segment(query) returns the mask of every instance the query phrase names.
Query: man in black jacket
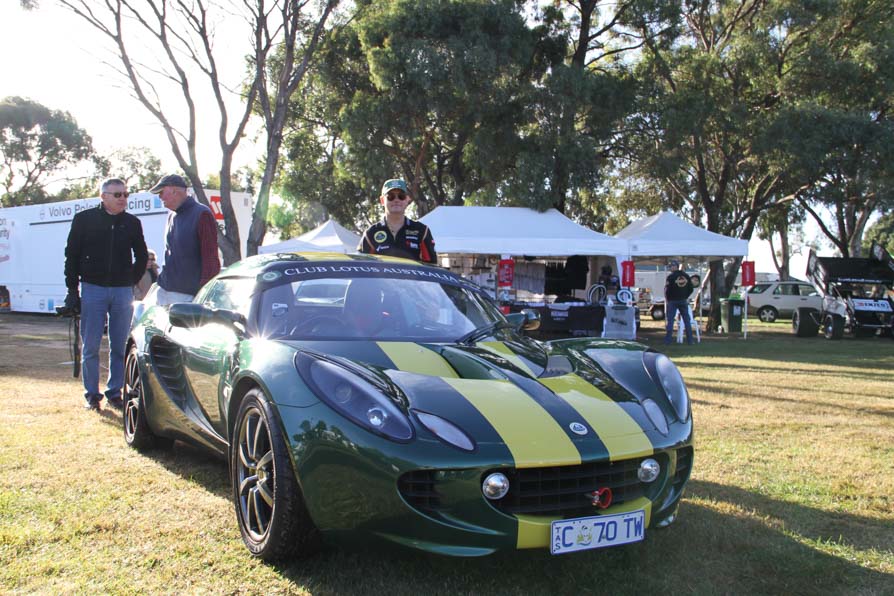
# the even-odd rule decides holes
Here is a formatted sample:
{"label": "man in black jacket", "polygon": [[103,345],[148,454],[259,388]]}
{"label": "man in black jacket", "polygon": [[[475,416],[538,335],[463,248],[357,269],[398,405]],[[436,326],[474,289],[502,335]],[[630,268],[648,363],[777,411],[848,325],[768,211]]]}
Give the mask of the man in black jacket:
{"label": "man in black jacket", "polygon": [[690,310],[688,300],[693,290],[691,279],[683,270],[683,265],[680,263],[679,270],[671,272],[666,279],[665,295],[666,336],[664,341],[667,345],[671,343],[675,319],[678,311],[680,314],[682,323],[685,329],[687,344],[693,344]]}
{"label": "man in black jacket", "polygon": [[105,323],[108,315],[109,357],[109,373],[105,395],[109,405],[121,410],[126,339],[133,312],[133,285],[140,280],[146,269],[148,254],[140,221],[133,215],[126,212],[128,194],[124,181],[113,177],[101,185],[101,205],[75,214],[65,249],[65,278],[68,291],[65,301],[66,306],[81,314],[82,374],[87,409],[98,409],[103,396],[99,391],[99,351]]}

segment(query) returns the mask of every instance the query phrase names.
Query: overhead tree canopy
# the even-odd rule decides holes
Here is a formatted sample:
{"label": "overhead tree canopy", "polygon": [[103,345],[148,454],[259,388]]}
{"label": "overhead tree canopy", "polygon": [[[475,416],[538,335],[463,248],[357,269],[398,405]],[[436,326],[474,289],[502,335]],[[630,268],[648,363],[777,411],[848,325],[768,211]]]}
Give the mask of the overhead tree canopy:
{"label": "overhead tree canopy", "polygon": [[0,206],[6,207],[45,202],[49,198],[45,186],[53,176],[91,156],[93,152],[91,137],[77,123],[69,113],[48,108],[39,103],[20,97],[9,97],[0,102]]}

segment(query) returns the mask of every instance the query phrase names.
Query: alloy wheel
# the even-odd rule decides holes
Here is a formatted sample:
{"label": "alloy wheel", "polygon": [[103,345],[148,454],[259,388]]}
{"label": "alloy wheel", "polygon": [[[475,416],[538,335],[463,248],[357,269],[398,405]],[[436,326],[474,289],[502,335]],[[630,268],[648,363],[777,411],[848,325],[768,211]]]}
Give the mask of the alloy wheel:
{"label": "alloy wheel", "polygon": [[254,540],[260,541],[268,531],[273,516],[274,502],[273,494],[274,478],[274,458],[269,431],[266,421],[259,409],[252,407],[246,411],[241,421],[238,436],[238,460],[236,464],[240,513],[244,526]]}

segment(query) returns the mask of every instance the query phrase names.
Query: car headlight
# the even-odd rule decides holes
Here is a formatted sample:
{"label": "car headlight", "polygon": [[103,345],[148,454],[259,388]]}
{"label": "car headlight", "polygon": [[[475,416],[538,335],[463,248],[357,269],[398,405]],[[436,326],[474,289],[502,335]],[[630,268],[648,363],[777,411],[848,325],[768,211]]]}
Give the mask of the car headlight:
{"label": "car headlight", "polygon": [[300,351],[296,358],[296,366],[301,377],[319,399],[344,416],[363,428],[391,440],[399,442],[409,442],[414,436],[413,429],[407,416],[387,397],[377,388],[356,374],[332,362],[316,357]]}
{"label": "car headlight", "polygon": [[643,356],[646,368],[652,378],[662,389],[673,407],[678,419],[684,423],[688,420],[690,413],[690,404],[688,392],[679,370],[667,356],[653,352],[645,352]]}
{"label": "car headlight", "polygon": [[455,447],[464,451],[474,451],[475,447],[474,441],[464,432],[459,428],[450,422],[438,416],[417,410],[413,410],[414,413],[422,425],[439,438],[445,442]]}

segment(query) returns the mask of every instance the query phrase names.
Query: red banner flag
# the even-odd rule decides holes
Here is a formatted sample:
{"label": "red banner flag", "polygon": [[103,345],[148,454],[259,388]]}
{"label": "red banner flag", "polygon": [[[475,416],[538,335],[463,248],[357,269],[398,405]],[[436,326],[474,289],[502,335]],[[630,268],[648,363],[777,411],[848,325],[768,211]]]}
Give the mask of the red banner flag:
{"label": "red banner flag", "polygon": [[633,287],[635,284],[635,266],[633,261],[622,261],[621,266],[622,271],[621,282],[621,287]]}
{"label": "red banner flag", "polygon": [[742,264],[741,278],[743,287],[750,287],[755,285],[755,261],[743,261]]}
{"label": "red banner flag", "polygon": [[512,287],[514,276],[514,260],[510,259],[501,259],[499,263],[498,274],[498,287]]}

